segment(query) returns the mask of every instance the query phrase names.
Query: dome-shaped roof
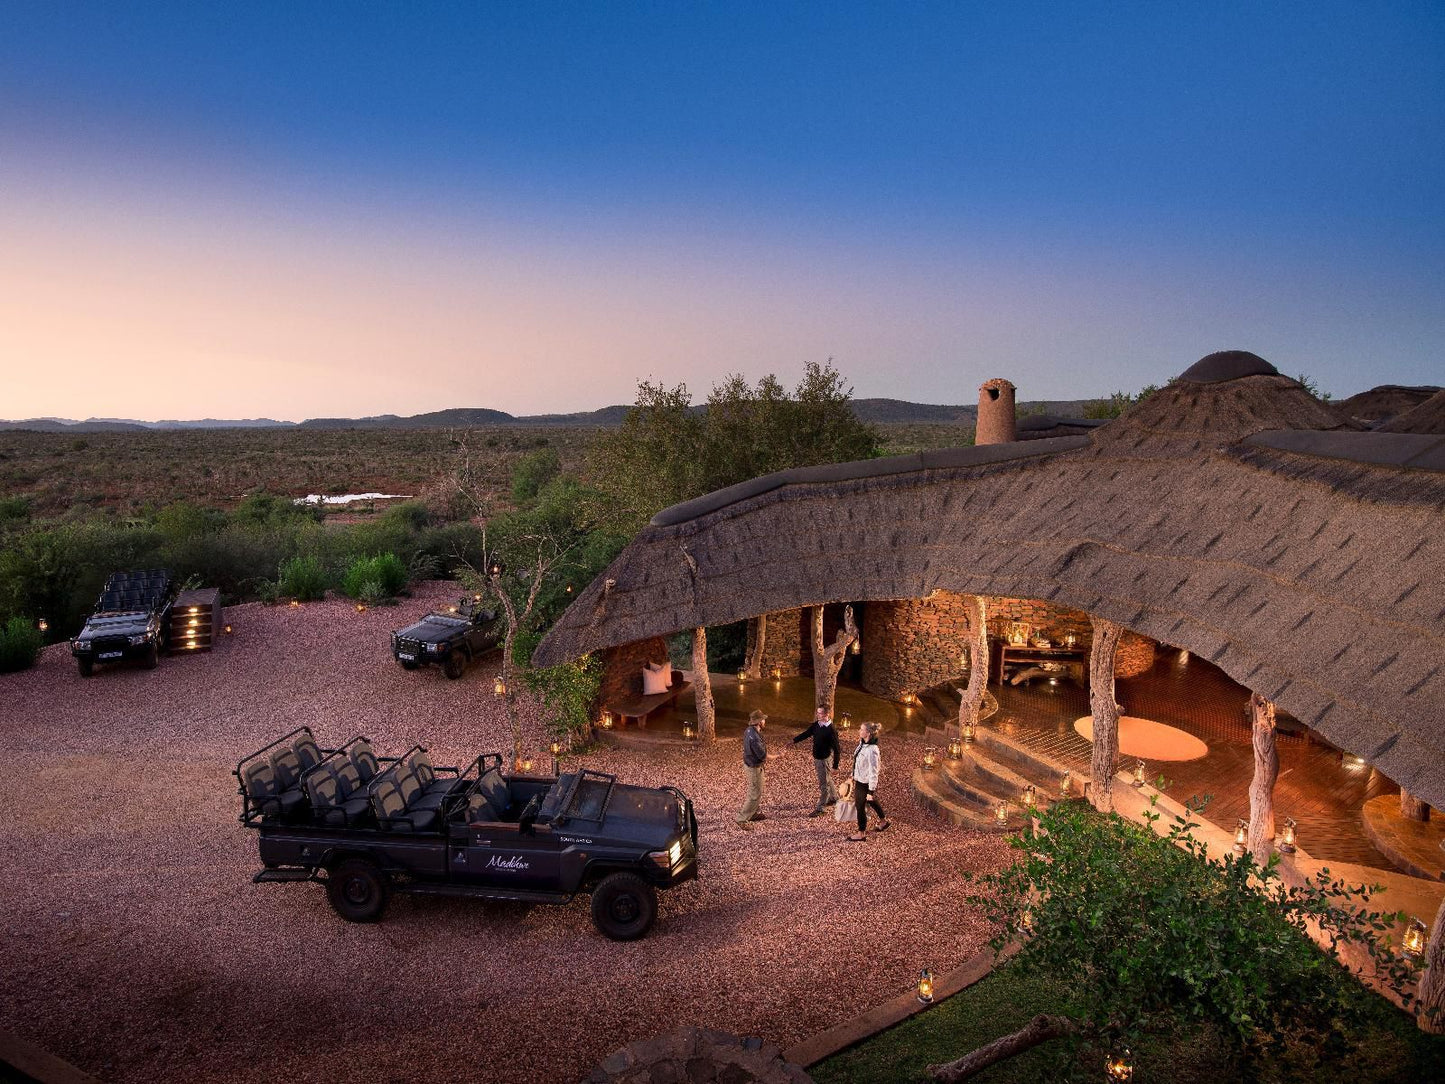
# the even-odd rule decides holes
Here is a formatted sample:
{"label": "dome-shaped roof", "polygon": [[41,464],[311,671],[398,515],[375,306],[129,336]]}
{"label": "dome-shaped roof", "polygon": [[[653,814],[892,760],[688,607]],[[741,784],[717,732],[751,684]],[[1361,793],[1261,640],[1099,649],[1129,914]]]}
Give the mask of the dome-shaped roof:
{"label": "dome-shaped roof", "polygon": [[1275,367],[1257,355],[1247,351],[1230,350],[1211,353],[1195,363],[1180,376],[1179,380],[1197,383],[1217,383],[1254,375],[1280,375]]}

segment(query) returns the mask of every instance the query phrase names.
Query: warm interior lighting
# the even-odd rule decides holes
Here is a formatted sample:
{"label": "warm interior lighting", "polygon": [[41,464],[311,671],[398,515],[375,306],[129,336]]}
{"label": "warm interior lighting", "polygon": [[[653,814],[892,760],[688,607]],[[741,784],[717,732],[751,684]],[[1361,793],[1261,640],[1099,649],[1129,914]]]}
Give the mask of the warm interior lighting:
{"label": "warm interior lighting", "polygon": [[600,721],[601,729],[608,730],[613,729],[614,723],[613,713],[609,711],[603,711]]}
{"label": "warm interior lighting", "polygon": [[963,754],[963,742],[958,738],[954,738],[949,741],[947,748],[947,758],[952,761],[957,761],[961,759]]}
{"label": "warm interior lighting", "polygon": [[917,1000],[923,1004],[930,1004],[934,998],[934,981],[930,970],[925,968],[920,973],[917,990]]}
{"label": "warm interior lighting", "polygon": [[1075,647],[1077,643],[1077,635],[1071,632],[1064,635],[1064,640],[1065,646],[1071,649]]}
{"label": "warm interior lighting", "polygon": [[938,757],[938,752],[936,747],[929,746],[924,749],[922,764],[925,770],[932,770],[937,767]]}
{"label": "warm interior lighting", "polygon": [[1111,1082],[1127,1082],[1132,1080],[1133,1067],[1130,1053],[1126,1047],[1121,1053],[1110,1055],[1106,1060],[1106,1079]]}
{"label": "warm interior lighting", "polygon": [[1133,772],[1133,780],[1132,785],[1137,788],[1142,788],[1145,783],[1145,763],[1142,759],[1137,762]]}
{"label": "warm interior lighting", "polygon": [[1236,853],[1243,854],[1247,847],[1248,822],[1240,818],[1236,829],[1233,848]]}
{"label": "warm interior lighting", "polygon": [[1428,928],[1419,918],[1413,918],[1407,928],[1402,941],[1402,950],[1405,955],[1412,958],[1423,954],[1428,940]]}
{"label": "warm interior lighting", "polygon": [[1278,842],[1278,850],[1284,853],[1294,853],[1296,849],[1296,822],[1291,818],[1285,818],[1283,832]]}
{"label": "warm interior lighting", "polygon": [[533,768],[533,758],[529,756],[520,756],[517,761],[517,768],[523,772],[531,772]]}
{"label": "warm interior lighting", "polygon": [[966,744],[970,744],[975,741],[976,733],[976,728],[972,720],[964,723],[961,729],[961,735],[962,741]]}

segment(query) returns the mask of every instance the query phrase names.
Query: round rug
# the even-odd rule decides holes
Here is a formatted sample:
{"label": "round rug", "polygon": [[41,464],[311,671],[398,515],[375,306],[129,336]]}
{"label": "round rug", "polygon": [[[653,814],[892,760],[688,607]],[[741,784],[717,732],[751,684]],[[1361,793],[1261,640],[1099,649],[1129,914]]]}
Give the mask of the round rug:
{"label": "round rug", "polygon": [[[1146,761],[1188,761],[1205,756],[1209,747],[1198,738],[1180,729],[1139,717],[1121,716],[1119,720],[1119,746],[1121,754],[1140,758]],[[1082,737],[1091,742],[1093,737],[1092,716],[1085,716],[1075,721],[1074,728]]]}

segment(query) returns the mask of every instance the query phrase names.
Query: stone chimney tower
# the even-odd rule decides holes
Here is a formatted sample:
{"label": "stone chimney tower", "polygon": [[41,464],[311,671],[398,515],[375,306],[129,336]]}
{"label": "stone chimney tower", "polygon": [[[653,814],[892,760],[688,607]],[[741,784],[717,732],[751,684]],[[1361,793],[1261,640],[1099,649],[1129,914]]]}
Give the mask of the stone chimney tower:
{"label": "stone chimney tower", "polygon": [[975,445],[983,445],[1012,442],[1016,440],[1015,386],[1004,378],[994,378],[980,386]]}

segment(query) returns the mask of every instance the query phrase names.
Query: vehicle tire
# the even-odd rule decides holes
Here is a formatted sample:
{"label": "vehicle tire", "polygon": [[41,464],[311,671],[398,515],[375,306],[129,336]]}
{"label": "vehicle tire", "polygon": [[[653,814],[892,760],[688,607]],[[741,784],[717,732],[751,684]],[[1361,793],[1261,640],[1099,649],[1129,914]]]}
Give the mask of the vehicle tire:
{"label": "vehicle tire", "polygon": [[148,670],[152,670],[156,668],[158,664],[159,650],[157,645],[153,642],[148,647],[146,652],[142,658],[142,667]]}
{"label": "vehicle tire", "polygon": [[461,648],[456,648],[449,653],[443,663],[443,672],[448,679],[455,680],[462,677],[469,661],[465,650]]}
{"label": "vehicle tire", "polygon": [[329,902],[341,917],[351,922],[375,922],[381,918],[389,897],[388,883],[385,875],[370,861],[358,859],[344,860],[329,872],[326,883]]}
{"label": "vehicle tire", "polygon": [[418,669],[420,664],[415,661],[411,661],[401,660],[401,665],[405,670],[414,671]]}
{"label": "vehicle tire", "polygon": [[94,663],[92,659],[88,658],[77,658],[77,665],[80,676],[84,678],[88,678],[92,676],[94,669]]}
{"label": "vehicle tire", "polygon": [[655,889],[635,873],[617,872],[605,877],[592,891],[591,910],[594,925],[608,938],[620,941],[628,941],[640,938],[648,932],[656,917],[657,901]]}

